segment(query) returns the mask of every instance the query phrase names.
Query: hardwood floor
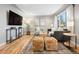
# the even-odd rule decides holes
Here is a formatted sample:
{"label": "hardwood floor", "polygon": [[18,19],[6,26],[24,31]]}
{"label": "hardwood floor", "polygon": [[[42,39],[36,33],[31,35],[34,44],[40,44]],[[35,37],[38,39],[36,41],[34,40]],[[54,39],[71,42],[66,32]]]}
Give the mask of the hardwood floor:
{"label": "hardwood floor", "polygon": [[[71,48],[69,48],[73,51],[75,51],[75,53],[79,54],[79,48],[78,46],[76,50],[74,46],[75,46],[72,42],[70,45]],[[69,46],[69,43],[67,42],[63,43],[67,46]]]}
{"label": "hardwood floor", "polygon": [[5,45],[1,47],[0,48],[0,54],[14,54],[21,53],[23,49],[27,46],[28,46],[29,43],[33,37],[33,35],[29,36],[26,36],[26,35],[22,37],[21,38],[16,40],[17,41],[14,41],[11,43]]}
{"label": "hardwood floor", "polygon": [[48,51],[49,50],[39,51],[33,51],[32,47],[32,43],[30,43],[27,49],[26,47],[22,53],[23,54],[73,54],[75,53],[71,51],[62,44],[60,42],[58,45],[58,50],[54,50]]}
{"label": "hardwood floor", "polygon": [[[73,52],[63,45],[64,44],[59,43],[59,44],[58,48],[59,46],[58,51],[46,51],[46,50],[42,52],[33,52],[31,41],[32,41],[33,35],[26,35],[28,36],[25,35],[23,36],[19,39],[17,39],[17,40],[12,42],[12,43],[7,44],[1,47],[0,48],[0,54],[41,54],[39,53],[44,54],[73,54],[75,52]],[[77,52],[75,53],[79,53],[79,48],[75,49],[74,48],[74,47],[71,48]],[[71,46],[73,46],[72,44]],[[67,44],[66,43],[66,45],[67,45]]]}

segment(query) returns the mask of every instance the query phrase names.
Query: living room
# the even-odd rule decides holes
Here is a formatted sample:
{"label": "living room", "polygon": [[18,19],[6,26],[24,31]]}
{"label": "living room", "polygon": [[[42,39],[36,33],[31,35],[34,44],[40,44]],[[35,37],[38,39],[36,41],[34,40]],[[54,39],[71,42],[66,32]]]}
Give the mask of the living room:
{"label": "living room", "polygon": [[79,5],[77,4],[0,4],[0,20],[1,18],[0,27],[0,53],[3,54],[20,54],[18,53],[23,54],[75,54],[79,53],[79,39],[78,41],[79,37],[78,25],[79,19],[78,21],[79,17],[78,18],[79,14],[78,12],[79,8]]}

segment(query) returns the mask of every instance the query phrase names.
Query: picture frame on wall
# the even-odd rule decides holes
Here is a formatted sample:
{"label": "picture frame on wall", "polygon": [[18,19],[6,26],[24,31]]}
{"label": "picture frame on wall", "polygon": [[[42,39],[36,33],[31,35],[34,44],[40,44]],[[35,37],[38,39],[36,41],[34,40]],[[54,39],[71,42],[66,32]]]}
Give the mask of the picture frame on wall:
{"label": "picture frame on wall", "polygon": [[67,18],[66,12],[62,12],[64,13],[59,14],[57,18],[58,26],[59,27],[67,27],[67,21],[66,16]]}

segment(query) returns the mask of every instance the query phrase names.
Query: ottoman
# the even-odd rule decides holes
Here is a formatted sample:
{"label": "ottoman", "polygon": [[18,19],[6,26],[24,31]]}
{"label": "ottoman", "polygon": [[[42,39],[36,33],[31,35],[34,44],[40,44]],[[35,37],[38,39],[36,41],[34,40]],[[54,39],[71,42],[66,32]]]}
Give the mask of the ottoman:
{"label": "ottoman", "polygon": [[58,50],[58,44],[57,40],[53,37],[46,37],[44,38],[45,44],[45,46],[46,50]]}
{"label": "ottoman", "polygon": [[43,37],[37,36],[36,35],[33,39],[32,44],[33,42],[33,51],[43,51],[44,49],[44,42]]}

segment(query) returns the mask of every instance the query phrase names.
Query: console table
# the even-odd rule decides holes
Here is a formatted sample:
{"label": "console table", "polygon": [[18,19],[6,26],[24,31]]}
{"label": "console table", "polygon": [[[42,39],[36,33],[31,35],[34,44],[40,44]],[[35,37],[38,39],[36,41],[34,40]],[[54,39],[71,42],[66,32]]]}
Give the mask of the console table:
{"label": "console table", "polygon": [[[12,28],[6,29],[6,43],[11,43],[13,41],[17,39],[17,30],[16,27],[11,27]],[[15,39],[12,38],[12,33],[11,33],[13,29],[15,31]],[[9,31],[9,35],[8,35],[8,31]],[[8,37],[9,36],[9,37]],[[9,38],[9,39],[8,39]]]}
{"label": "console table", "polygon": [[22,30],[23,28],[22,27],[18,27],[18,37],[19,39],[22,35]]}
{"label": "console table", "polygon": [[[75,37],[75,49],[77,49],[77,35],[72,33],[63,33],[63,35],[70,36],[71,37]],[[70,40],[69,42],[69,47],[70,45]]]}

